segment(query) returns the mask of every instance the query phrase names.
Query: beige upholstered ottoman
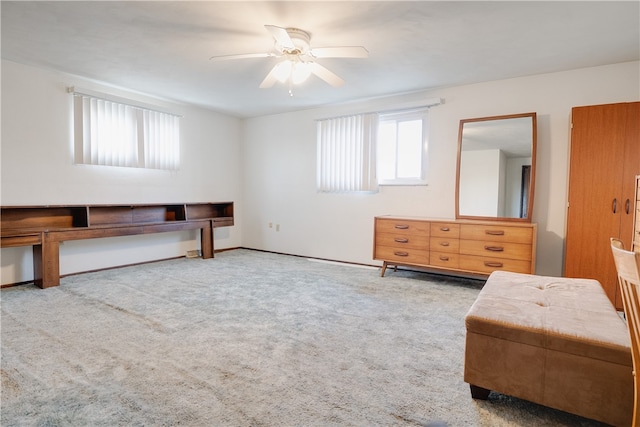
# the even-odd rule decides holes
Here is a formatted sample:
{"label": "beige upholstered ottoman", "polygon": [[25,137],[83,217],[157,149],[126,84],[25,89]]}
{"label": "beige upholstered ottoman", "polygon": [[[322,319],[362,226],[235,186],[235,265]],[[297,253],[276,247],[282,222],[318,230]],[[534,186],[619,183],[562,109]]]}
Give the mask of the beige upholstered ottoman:
{"label": "beige upholstered ottoman", "polygon": [[466,338],[464,380],[470,384],[473,398],[487,398],[491,390],[617,426],[627,426],[631,424],[633,409],[633,382],[631,353],[626,325],[612,305],[598,282],[594,280],[547,277],[499,271],[492,273],[465,318],[467,332]]}

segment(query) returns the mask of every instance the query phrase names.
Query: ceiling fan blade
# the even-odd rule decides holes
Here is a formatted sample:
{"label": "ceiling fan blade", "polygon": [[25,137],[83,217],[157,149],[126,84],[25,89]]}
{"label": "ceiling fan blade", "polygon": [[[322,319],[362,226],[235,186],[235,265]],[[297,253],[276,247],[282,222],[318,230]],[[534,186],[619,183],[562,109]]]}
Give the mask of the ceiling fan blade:
{"label": "ceiling fan blade", "polygon": [[367,49],[361,46],[343,46],[341,47],[326,47],[316,48],[312,49],[309,53],[313,56],[317,58],[368,58],[368,53]]}
{"label": "ceiling fan blade", "polygon": [[233,60],[237,59],[256,58],[261,58],[272,57],[277,56],[273,53],[252,53],[248,54],[236,54],[226,55],[214,56],[210,57],[210,60],[215,61]]}
{"label": "ceiling fan blade", "polygon": [[267,75],[260,85],[259,88],[269,88],[273,86],[276,82],[278,80],[276,76],[276,73],[277,65],[272,68],[272,69]]}
{"label": "ceiling fan blade", "polygon": [[320,78],[329,84],[334,87],[338,87],[344,84],[344,80],[339,77],[335,74],[323,66],[315,62],[309,62],[308,64],[312,73]]}
{"label": "ceiling fan blade", "polygon": [[289,49],[294,49],[295,47],[293,42],[286,29],[279,27],[271,25],[265,25],[265,27],[272,35],[276,41],[278,45],[284,48]]}

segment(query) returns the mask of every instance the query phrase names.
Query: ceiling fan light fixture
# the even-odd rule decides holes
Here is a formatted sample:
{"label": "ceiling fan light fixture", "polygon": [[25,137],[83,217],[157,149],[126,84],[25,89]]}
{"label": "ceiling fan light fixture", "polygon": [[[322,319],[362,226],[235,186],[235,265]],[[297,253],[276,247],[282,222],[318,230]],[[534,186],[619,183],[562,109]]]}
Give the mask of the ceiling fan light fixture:
{"label": "ceiling fan light fixture", "polygon": [[296,85],[300,84],[307,80],[311,74],[311,70],[309,64],[299,61],[293,61],[288,59],[281,62],[275,66],[274,73],[275,78],[281,83],[285,83],[289,80],[292,84]]}
{"label": "ceiling fan light fixture", "polygon": [[293,65],[293,68],[291,74],[291,79],[293,84],[300,84],[307,80],[310,76],[311,72],[310,66],[306,63],[302,62],[298,62]]}
{"label": "ceiling fan light fixture", "polygon": [[274,74],[276,78],[279,82],[284,83],[289,79],[292,73],[293,63],[289,60],[285,60],[276,65],[274,70]]}

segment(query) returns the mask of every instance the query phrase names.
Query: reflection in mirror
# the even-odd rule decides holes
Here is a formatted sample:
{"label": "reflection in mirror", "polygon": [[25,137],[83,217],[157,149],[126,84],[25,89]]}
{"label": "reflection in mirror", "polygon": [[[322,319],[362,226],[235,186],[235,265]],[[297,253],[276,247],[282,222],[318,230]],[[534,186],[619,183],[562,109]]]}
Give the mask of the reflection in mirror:
{"label": "reflection in mirror", "polygon": [[536,112],[513,115],[461,120],[459,132],[456,214],[456,218],[469,218],[523,221],[530,222],[533,203],[536,143]]}

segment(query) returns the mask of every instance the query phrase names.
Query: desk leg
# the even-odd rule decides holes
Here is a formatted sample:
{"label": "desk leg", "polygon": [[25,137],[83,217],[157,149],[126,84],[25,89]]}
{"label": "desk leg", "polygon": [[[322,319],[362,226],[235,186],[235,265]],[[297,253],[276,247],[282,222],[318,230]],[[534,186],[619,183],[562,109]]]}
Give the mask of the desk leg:
{"label": "desk leg", "polygon": [[59,267],[59,242],[50,240],[47,234],[45,233],[42,240],[42,244],[33,246],[34,280],[34,284],[44,289],[50,287],[59,286],[60,282]]}
{"label": "desk leg", "polygon": [[201,242],[202,258],[205,259],[214,258],[214,240],[213,236],[214,232],[214,229],[211,224],[210,226],[201,229]]}

